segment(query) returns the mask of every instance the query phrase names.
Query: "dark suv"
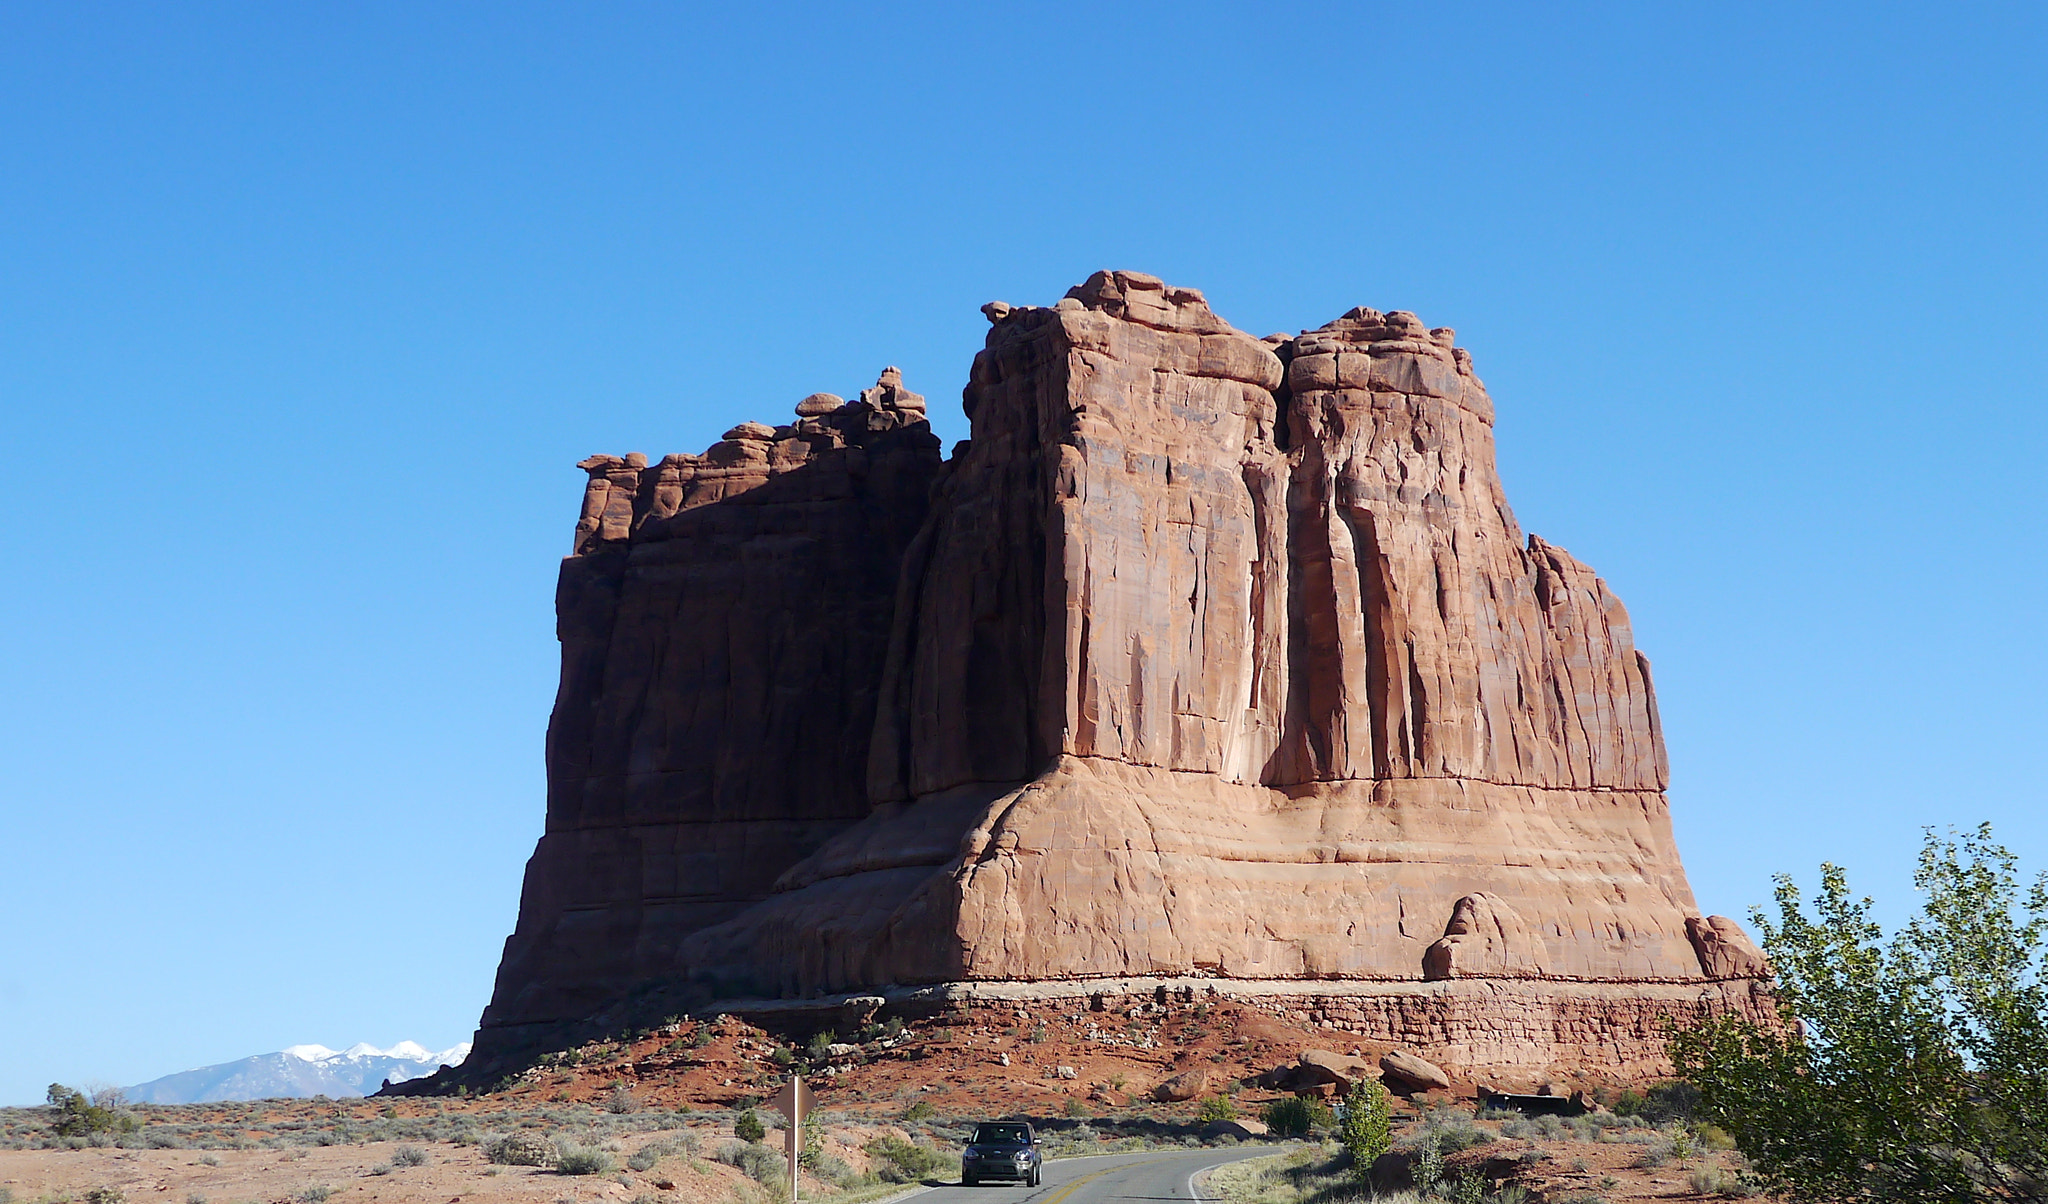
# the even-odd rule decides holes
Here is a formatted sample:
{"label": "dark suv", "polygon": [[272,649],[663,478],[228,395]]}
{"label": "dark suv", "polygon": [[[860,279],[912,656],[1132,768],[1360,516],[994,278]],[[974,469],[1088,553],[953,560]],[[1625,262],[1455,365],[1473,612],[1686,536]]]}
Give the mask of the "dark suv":
{"label": "dark suv", "polygon": [[985,1122],[978,1125],[962,1156],[962,1185],[972,1186],[989,1179],[1005,1179],[1019,1181],[1029,1186],[1036,1186],[1041,1182],[1042,1160],[1039,1140],[1030,1124],[1021,1122]]}

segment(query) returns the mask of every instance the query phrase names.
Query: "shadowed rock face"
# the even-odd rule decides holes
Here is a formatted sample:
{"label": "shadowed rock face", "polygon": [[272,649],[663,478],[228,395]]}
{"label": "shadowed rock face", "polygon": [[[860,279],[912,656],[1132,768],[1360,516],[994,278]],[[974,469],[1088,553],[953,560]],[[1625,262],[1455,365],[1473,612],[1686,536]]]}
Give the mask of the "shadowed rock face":
{"label": "shadowed rock face", "polygon": [[507,942],[484,1031],[581,1017],[672,971],[682,938],[765,898],[780,872],[870,812],[863,780],[901,553],[922,524],[941,456],[919,398],[891,370],[853,404],[821,394],[805,399],[793,426],[740,425],[700,456],[595,456],[582,463],[590,475],[573,555],[563,562],[556,598],[563,676],[548,730],[548,827],[528,865],[517,930]]}
{"label": "shadowed rock face", "polygon": [[1293,339],[1234,331],[1193,291],[1121,271],[1096,274],[1053,308],[986,306],[993,327],[963,396],[974,435],[942,469],[916,403],[889,378],[848,411],[811,398],[796,431],[746,424],[706,454],[646,466],[599,456],[560,597],[565,677],[550,736],[551,810],[485,1028],[581,1016],[638,983],[692,981],[723,995],[790,996],[899,984],[1205,973],[1223,979],[1542,979],[1621,983],[1763,976],[1768,970],[1717,927],[1701,928],[1670,832],[1664,751],[1646,659],[1634,648],[1625,610],[1589,568],[1517,527],[1495,474],[1491,400],[1449,330],[1362,308]]}

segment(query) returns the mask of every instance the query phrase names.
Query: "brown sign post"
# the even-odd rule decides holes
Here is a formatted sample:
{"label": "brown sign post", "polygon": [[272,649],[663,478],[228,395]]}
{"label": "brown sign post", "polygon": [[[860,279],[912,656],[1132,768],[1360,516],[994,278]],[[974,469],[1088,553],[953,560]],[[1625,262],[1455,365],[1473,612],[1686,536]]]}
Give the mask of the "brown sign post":
{"label": "brown sign post", "polygon": [[788,1178],[791,1204],[796,1204],[799,1158],[803,1144],[802,1125],[812,1108],[812,1093],[803,1083],[800,1075],[792,1075],[775,1097],[769,1102],[769,1106],[780,1112],[788,1121],[785,1138],[788,1166]]}

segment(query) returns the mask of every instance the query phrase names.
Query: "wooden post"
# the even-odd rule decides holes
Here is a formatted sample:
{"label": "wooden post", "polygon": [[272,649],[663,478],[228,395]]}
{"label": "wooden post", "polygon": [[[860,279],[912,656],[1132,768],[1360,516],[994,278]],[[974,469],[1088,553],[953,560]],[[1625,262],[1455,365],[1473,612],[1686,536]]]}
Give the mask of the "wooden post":
{"label": "wooden post", "polygon": [[785,1140],[787,1157],[790,1204],[796,1204],[799,1162],[802,1145],[802,1129],[804,1121],[811,1109],[812,1094],[802,1081],[801,1075],[793,1075],[768,1105],[783,1114],[788,1121]]}

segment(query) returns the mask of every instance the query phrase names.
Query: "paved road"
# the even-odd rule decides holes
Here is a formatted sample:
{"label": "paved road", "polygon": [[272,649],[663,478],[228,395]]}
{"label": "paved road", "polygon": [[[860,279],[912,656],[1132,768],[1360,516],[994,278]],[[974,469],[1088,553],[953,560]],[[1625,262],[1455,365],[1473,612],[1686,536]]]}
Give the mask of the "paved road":
{"label": "paved road", "polygon": [[914,1204],[1142,1204],[1154,1201],[1190,1201],[1196,1199],[1190,1180],[1198,1171],[1221,1164],[1283,1151],[1286,1147],[1235,1146],[1227,1149],[1169,1150],[1049,1160],[1044,1165],[1041,1186],[1033,1188],[1005,1183],[991,1183],[974,1187],[952,1185],[934,1188],[918,1195]]}

